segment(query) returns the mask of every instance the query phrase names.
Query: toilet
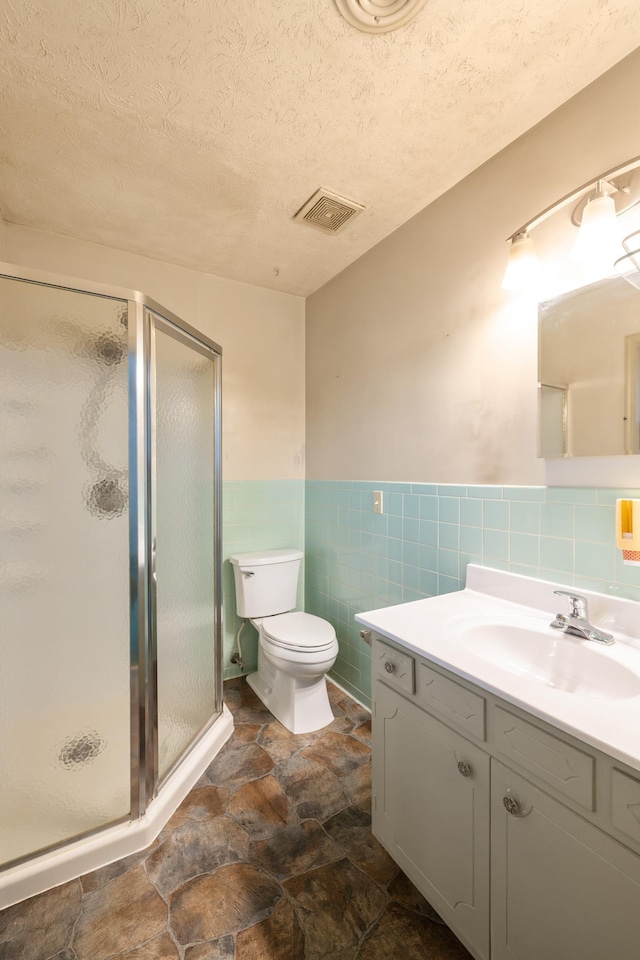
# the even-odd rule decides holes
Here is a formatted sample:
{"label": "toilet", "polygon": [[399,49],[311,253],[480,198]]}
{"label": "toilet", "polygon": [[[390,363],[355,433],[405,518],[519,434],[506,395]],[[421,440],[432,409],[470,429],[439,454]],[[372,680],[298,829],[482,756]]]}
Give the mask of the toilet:
{"label": "toilet", "polygon": [[261,551],[230,556],[234,574],[237,616],[250,620],[259,632],[258,669],[247,677],[247,681],[260,699],[283,725],[294,734],[313,732],[331,723],[333,716],[328,697],[325,675],[334,665],[338,652],[338,643],[333,626],[323,619],[295,609],[299,573],[303,552],[291,549]]}

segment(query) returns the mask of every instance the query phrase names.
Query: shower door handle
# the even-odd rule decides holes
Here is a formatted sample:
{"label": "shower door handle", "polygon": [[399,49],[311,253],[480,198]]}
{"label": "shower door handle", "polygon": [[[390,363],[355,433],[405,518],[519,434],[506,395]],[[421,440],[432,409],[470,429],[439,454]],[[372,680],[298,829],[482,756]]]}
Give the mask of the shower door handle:
{"label": "shower door handle", "polygon": [[155,584],[157,583],[156,566],[156,539],[154,538],[152,542],[151,549],[151,578]]}

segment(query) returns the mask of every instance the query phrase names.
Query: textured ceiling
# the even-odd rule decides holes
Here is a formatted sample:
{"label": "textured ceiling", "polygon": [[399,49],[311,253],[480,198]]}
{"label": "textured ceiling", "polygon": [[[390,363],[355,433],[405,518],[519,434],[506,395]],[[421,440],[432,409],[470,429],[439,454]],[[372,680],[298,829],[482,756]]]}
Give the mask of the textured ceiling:
{"label": "textured ceiling", "polygon": [[[0,203],[5,219],[280,290],[307,295],[488,158],[640,44],[639,0],[430,0],[411,24],[390,34],[361,34],[341,18],[333,0],[5,0],[0,13]],[[366,205],[366,210],[338,236],[329,236],[291,220],[293,213],[321,185]]]}

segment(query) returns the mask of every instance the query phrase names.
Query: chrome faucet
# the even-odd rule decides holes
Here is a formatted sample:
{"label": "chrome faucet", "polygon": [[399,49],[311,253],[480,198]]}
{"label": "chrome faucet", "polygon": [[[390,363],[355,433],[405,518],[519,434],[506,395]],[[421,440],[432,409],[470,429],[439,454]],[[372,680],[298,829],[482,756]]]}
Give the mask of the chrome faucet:
{"label": "chrome faucet", "polygon": [[554,593],[559,596],[568,597],[570,608],[569,616],[561,613],[557,614],[550,626],[555,629],[562,630],[566,633],[585,639],[608,645],[612,645],[615,641],[612,635],[597,629],[588,620],[588,602],[586,598],[571,591],[561,590],[555,590]]}

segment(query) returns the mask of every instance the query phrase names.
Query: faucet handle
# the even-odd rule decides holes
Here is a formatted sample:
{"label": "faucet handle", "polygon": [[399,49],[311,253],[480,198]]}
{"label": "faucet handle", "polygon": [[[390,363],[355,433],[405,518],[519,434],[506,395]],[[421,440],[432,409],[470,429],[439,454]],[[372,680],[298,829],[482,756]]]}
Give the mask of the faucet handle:
{"label": "faucet handle", "polygon": [[588,603],[587,598],[573,591],[563,590],[554,590],[554,594],[567,597],[570,605],[570,617],[588,620]]}

